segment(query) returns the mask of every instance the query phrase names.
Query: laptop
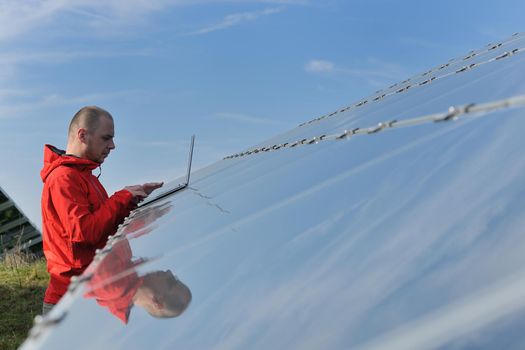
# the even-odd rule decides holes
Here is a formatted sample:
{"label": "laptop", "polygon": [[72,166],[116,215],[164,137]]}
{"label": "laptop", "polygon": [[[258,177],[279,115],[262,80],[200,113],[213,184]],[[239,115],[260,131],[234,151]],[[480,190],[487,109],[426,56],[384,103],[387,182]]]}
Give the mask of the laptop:
{"label": "laptop", "polygon": [[186,176],[183,182],[168,190],[164,192],[159,193],[157,196],[151,197],[146,198],[144,202],[140,203],[139,207],[143,207],[168,196],[174,193],[184,189],[189,185],[191,169],[192,160],[194,144],[195,139],[195,135],[192,135],[190,143],[190,147],[189,152],[187,169]]}

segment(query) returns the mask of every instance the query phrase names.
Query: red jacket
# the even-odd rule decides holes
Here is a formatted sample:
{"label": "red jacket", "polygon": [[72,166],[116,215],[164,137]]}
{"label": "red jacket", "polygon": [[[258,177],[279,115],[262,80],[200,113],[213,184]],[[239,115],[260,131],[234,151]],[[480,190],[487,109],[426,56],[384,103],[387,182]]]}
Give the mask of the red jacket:
{"label": "red jacket", "polygon": [[99,164],[89,160],[67,155],[62,151],[50,145],[46,145],[44,149],[44,166],[40,173],[44,184],[41,201],[43,226],[43,248],[47,263],[50,280],[44,299],[46,303],[56,304],[66,291],[72,276],[81,274],[92,261],[96,249],[104,247],[108,236],[115,233],[118,226],[135,206],[132,194],[126,190],[122,190],[109,197],[98,179],[91,173]]}
{"label": "red jacket", "polygon": [[138,277],[135,269],[137,265],[144,261],[140,259],[132,261],[132,253],[127,238],[117,242],[112,248],[111,252],[106,255],[99,265],[97,265],[92,277],[88,283],[88,290],[83,296],[87,298],[95,298],[99,305],[107,308],[113,314],[126,324],[128,323],[130,311],[133,305],[133,298],[139,288],[143,282],[143,277]]}

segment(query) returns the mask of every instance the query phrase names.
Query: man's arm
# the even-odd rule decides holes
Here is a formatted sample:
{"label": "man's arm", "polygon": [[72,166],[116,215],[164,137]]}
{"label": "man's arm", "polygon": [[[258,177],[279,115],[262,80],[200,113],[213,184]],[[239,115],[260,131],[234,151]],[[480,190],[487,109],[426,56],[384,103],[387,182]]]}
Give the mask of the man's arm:
{"label": "man's arm", "polygon": [[117,192],[102,203],[99,208],[93,211],[92,204],[89,202],[87,190],[79,184],[83,182],[77,174],[65,174],[55,179],[50,185],[50,194],[52,198],[53,204],[63,226],[73,243],[85,243],[95,245],[115,232],[117,227],[142,198],[145,198],[152,187],[158,188],[162,185],[144,187],[140,185],[130,187]]}

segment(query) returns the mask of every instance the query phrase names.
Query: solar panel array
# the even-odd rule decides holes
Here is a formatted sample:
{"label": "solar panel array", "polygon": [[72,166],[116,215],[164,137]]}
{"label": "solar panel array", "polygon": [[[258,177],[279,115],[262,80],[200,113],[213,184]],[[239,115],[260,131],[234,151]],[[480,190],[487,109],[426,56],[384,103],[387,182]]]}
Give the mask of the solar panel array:
{"label": "solar panel array", "polygon": [[[525,320],[525,215],[524,101],[525,91],[525,35],[516,33],[509,39],[472,52],[300,126],[193,173],[188,188],[134,211],[83,275],[72,284],[67,295],[47,317],[38,320],[22,349],[271,349],[470,349],[519,348],[525,341],[522,326]],[[177,179],[158,192],[167,191],[181,181]]]}

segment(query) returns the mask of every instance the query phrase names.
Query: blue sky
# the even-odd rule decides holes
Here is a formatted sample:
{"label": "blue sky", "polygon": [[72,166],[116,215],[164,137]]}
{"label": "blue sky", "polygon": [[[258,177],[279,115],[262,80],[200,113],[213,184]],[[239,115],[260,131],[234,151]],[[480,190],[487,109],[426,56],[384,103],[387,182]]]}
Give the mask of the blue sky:
{"label": "blue sky", "polygon": [[110,111],[116,120],[116,149],[105,162],[101,179],[110,193],[126,185],[155,180],[170,180],[184,172],[189,137],[196,133],[195,166],[200,168],[304,122],[345,106],[384,87],[470,51],[522,31],[525,5],[522,1],[429,1],[255,0],[248,1],[130,0],[78,0],[0,1],[0,184],[36,224],[40,226],[39,200],[42,184],[39,177],[44,143],[65,147],[67,125],[75,112],[84,105],[96,104]]}

